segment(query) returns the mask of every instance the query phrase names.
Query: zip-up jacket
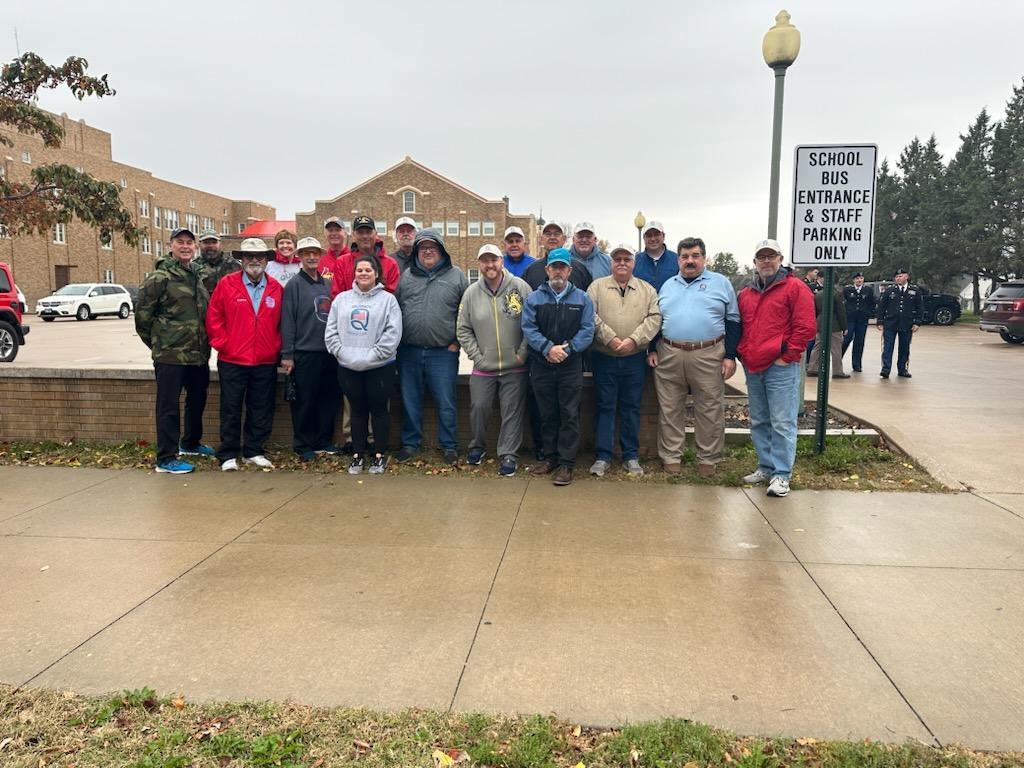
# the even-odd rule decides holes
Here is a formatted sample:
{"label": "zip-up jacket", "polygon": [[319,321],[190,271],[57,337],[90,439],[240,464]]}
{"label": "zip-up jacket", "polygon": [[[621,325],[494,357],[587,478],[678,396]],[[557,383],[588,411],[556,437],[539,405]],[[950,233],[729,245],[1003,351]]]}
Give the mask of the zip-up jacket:
{"label": "zip-up jacket", "polygon": [[634,276],[653,285],[656,291],[660,291],[664,283],[679,273],[677,255],[667,248],[656,262],[645,250],[637,253],[635,259]]}
{"label": "zip-up jacket", "polygon": [[331,306],[330,283],[320,274],[315,281],[303,270],[283,288],[283,305],[281,317],[282,359],[292,359],[295,352],[325,352],[326,348],[324,339],[327,320]]}
{"label": "zip-up jacket", "polygon": [[[529,353],[532,359],[551,367],[577,359],[592,343],[595,325],[593,303],[586,293],[570,283],[568,289],[559,300],[547,281],[528,296],[523,314],[522,328],[529,347]],[[545,356],[553,346],[568,343],[569,356],[563,363],[555,364],[548,362]]]}
{"label": "zip-up jacket", "polygon": [[526,359],[527,347],[522,328],[522,314],[526,299],[530,293],[530,287],[522,280],[505,270],[497,293],[492,294],[483,278],[469,286],[463,295],[459,309],[457,325],[457,340],[473,362],[475,371],[500,375],[513,369],[523,369]]}
{"label": "zip-up jacket", "polygon": [[394,296],[378,282],[366,293],[355,287],[336,296],[331,306],[325,334],[326,349],[338,360],[340,365],[351,370],[362,371],[381,367],[395,360],[398,346],[401,340],[403,327],[402,313]]}
{"label": "zip-up jacket", "polygon": [[135,306],[135,325],[139,338],[152,350],[152,359],[157,362],[182,365],[198,365],[208,363],[210,350],[205,323],[210,296],[199,271],[183,265],[175,258],[168,256],[157,261],[154,271],[147,276],[140,287],[138,300]]}
{"label": "zip-up jacket", "polygon": [[208,293],[212,295],[218,282],[224,277],[235,272],[241,271],[242,267],[240,262],[228,254],[222,252],[217,260],[209,260],[204,256],[193,258],[190,267],[198,273],[206,286]]}
{"label": "zip-up jacket", "polygon": [[452,265],[450,257],[442,244],[441,249],[441,261],[431,270],[424,269],[417,256],[421,232],[414,247],[412,264],[401,276],[396,294],[403,316],[403,333],[402,344],[433,348],[449,346],[456,341],[456,327],[459,306],[469,281],[462,270]]}
{"label": "zip-up jacket", "polygon": [[782,268],[770,285],[764,288],[758,277],[740,292],[738,299],[742,329],[742,334],[737,351],[747,371],[757,373],[766,370],[780,357],[787,363],[797,363],[805,353],[807,345],[816,336],[816,327],[813,294],[807,290],[802,280],[794,276],[788,268]]}
{"label": "zip-up jacket", "polygon": [[[662,315],[659,307],[658,294],[652,285],[634,275],[623,290],[611,275],[593,282],[586,292],[595,305],[595,333],[593,345],[594,351],[611,356],[623,356],[646,353],[648,345],[661,329]],[[616,337],[624,340],[630,338],[637,345],[632,353],[616,352],[606,345]]]}
{"label": "zip-up jacket", "polygon": [[[355,273],[355,262],[361,253],[357,250],[353,250],[338,257],[335,265],[332,288],[332,296],[336,296],[342,292],[353,289]],[[377,241],[375,245],[375,255],[380,265],[381,273],[379,277],[386,290],[392,293],[396,290],[401,275],[401,271],[396,261],[386,253],[382,241]]]}
{"label": "zip-up jacket", "polygon": [[243,282],[245,272],[238,272],[221,279],[211,298],[206,320],[206,326],[211,346],[217,350],[219,360],[240,365],[252,366],[278,363],[281,349],[280,322],[282,306],[282,285],[267,274],[267,283],[260,298],[258,312],[254,312],[250,296]]}

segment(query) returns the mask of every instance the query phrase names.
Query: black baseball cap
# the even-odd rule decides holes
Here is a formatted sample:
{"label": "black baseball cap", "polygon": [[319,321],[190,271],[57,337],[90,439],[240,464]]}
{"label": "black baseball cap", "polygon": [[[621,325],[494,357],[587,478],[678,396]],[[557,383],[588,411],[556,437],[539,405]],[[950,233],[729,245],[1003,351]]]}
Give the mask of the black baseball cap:
{"label": "black baseball cap", "polygon": [[364,228],[376,229],[375,222],[371,217],[364,215],[360,215],[353,220],[353,231]]}

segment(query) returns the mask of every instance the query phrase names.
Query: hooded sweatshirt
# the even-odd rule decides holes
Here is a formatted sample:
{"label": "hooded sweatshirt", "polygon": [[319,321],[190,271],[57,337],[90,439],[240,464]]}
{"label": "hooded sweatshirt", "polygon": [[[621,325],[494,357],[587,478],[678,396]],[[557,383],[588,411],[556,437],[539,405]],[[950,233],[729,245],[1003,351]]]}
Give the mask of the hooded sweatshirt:
{"label": "hooded sweatshirt", "polygon": [[326,348],[338,361],[341,366],[356,371],[363,371],[381,367],[395,361],[397,349],[402,336],[403,318],[395,297],[382,286],[379,282],[366,292],[356,287],[337,295],[332,303],[326,326],[325,339]]}
{"label": "hooded sweatshirt", "polygon": [[531,288],[524,281],[504,270],[501,283],[496,293],[492,293],[483,278],[469,286],[464,293],[458,314],[457,331],[458,341],[474,364],[473,375],[499,375],[513,371],[525,371],[527,345],[522,330],[521,315]]}
{"label": "hooded sweatshirt", "polygon": [[290,281],[284,288],[281,321],[282,359],[293,359],[294,352],[325,352],[325,334],[326,324],[331,306],[330,283],[320,274],[315,281],[304,272],[300,272],[296,278]]}
{"label": "hooded sweatshirt", "polygon": [[[456,341],[456,326],[459,307],[464,293],[468,286],[468,279],[460,268],[453,266],[440,234],[431,230],[424,230],[416,235],[412,255],[412,264],[402,275],[395,295],[402,309],[404,330],[402,344],[432,348],[449,346]],[[440,248],[441,258],[433,268],[427,269],[419,260],[419,244],[428,239],[433,240]]]}

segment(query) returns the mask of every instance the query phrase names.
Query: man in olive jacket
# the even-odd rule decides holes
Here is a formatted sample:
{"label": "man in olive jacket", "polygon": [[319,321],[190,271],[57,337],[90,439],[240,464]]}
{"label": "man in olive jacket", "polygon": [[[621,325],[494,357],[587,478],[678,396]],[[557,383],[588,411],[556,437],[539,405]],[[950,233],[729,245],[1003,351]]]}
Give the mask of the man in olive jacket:
{"label": "man in olive jacket", "polygon": [[[152,351],[157,388],[156,405],[157,456],[156,472],[181,474],[193,471],[193,465],[178,459],[178,454],[214,456],[213,449],[201,443],[203,414],[207,397],[210,349],[205,328],[205,318],[209,294],[198,271],[190,268],[196,249],[195,236],[189,229],[181,228],[172,231],[170,239],[170,255],[158,261],[155,270],[147,276],[140,287],[135,310],[136,330],[140,338]],[[181,434],[179,399],[183,386],[186,392],[184,435]]]}

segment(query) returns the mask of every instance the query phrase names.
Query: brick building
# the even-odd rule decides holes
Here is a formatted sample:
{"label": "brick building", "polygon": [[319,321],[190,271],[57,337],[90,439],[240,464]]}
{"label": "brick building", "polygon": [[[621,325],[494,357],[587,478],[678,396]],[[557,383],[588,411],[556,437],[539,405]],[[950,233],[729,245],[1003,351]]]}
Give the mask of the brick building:
{"label": "brick building", "polygon": [[509,199],[490,200],[462,186],[406,156],[404,160],[331,200],[316,201],[312,212],[295,214],[298,237],[312,236],[323,239],[323,220],[335,215],[345,221],[350,229],[355,216],[365,214],[372,217],[389,253],[395,246],[393,238],[395,221],[404,215],[414,219],[420,228],[431,227],[438,229],[444,234],[446,246],[455,263],[474,278],[476,274],[476,256],[481,245],[489,242],[500,246],[504,231],[509,226],[518,226],[525,232],[528,253],[534,255],[539,252],[539,235],[533,214],[517,215],[509,213]]}
{"label": "brick building", "polygon": [[51,230],[48,236],[0,238],[0,260],[10,264],[19,287],[25,293],[31,310],[36,300],[69,282],[114,282],[136,287],[150,269],[173,228],[184,225],[197,231],[208,228],[234,236],[254,220],[277,218],[273,206],[248,200],[233,200],[156,178],[150,172],[112,160],[111,134],[62,115],[54,117],[66,130],[62,148],[46,148],[40,138],[19,133],[9,126],[0,125],[0,132],[15,143],[1,148],[0,172],[13,181],[28,181],[33,166],[57,162],[78,168],[98,179],[118,184],[125,207],[135,212],[137,225],[149,230],[137,247],[130,247],[116,234],[110,243],[101,242],[98,230],[74,220]]}

